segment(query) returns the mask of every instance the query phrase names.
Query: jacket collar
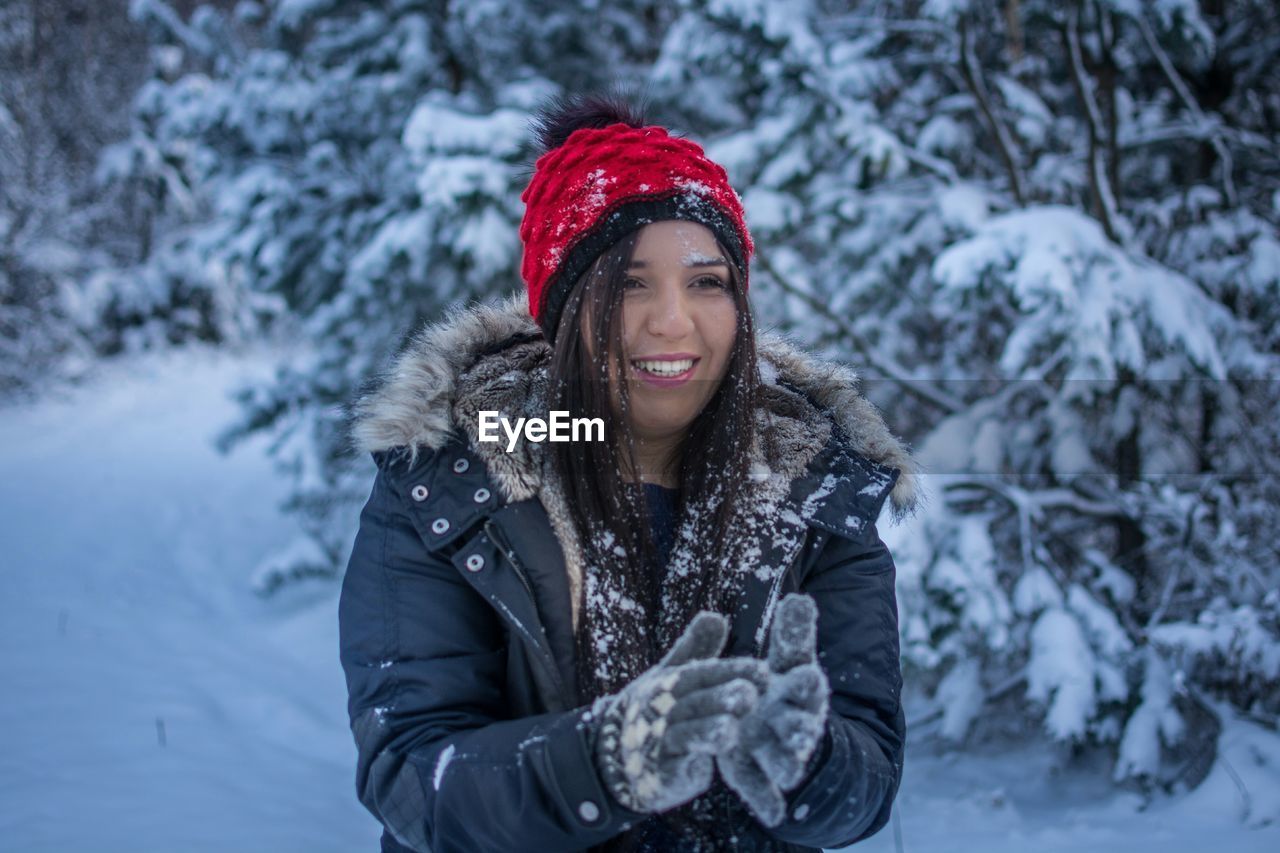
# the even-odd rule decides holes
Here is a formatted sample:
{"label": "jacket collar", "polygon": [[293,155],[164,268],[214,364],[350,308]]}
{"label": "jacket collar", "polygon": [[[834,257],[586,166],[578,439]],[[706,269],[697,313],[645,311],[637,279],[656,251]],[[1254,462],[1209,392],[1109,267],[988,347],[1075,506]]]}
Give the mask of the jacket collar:
{"label": "jacket collar", "polygon": [[[564,494],[541,443],[520,441],[509,454],[505,442],[479,442],[478,411],[495,409],[508,418],[547,416],[547,365],[551,351],[528,312],[524,292],[501,299],[452,309],[442,321],[422,327],[371,390],[354,403],[352,437],[358,451],[403,454],[411,467],[422,456],[461,439],[472,453],[483,460],[499,494],[510,504],[538,497],[562,547],[571,594],[572,622],[576,629],[581,588],[588,570]],[[876,408],[858,391],[859,379],[852,369],[806,355],[773,332],[756,333],[762,383],[751,450],[751,495],[739,526],[768,544],[747,569],[776,597],[780,576],[799,554],[808,524],[856,536],[874,517],[887,490],[896,520],[915,510],[919,501],[917,465],[901,442],[892,435]],[[695,559],[696,545],[679,545],[672,555],[673,566]],[[767,615],[755,631],[757,644],[763,639]]]}
{"label": "jacket collar", "polygon": [[[421,328],[373,387],[354,403],[352,437],[359,452],[401,450],[415,463],[419,454],[441,449],[459,432],[469,438],[472,450],[486,461],[507,501],[528,499],[542,490],[541,445],[521,442],[512,454],[505,451],[505,442],[479,443],[477,417],[480,410],[499,410],[510,416],[546,416],[544,366],[550,351],[528,311],[526,294],[520,291],[502,299],[453,308],[442,321]],[[767,453],[762,445],[755,446],[757,470],[779,473],[791,480],[800,475],[832,437],[831,425],[837,425],[847,452],[900,472],[890,495],[895,520],[915,509],[920,500],[919,469],[907,449],[890,431],[876,407],[859,392],[860,378],[851,367],[821,360],[794,347],[776,332],[758,331],[757,347],[763,383],[759,422],[771,425],[781,453]]]}

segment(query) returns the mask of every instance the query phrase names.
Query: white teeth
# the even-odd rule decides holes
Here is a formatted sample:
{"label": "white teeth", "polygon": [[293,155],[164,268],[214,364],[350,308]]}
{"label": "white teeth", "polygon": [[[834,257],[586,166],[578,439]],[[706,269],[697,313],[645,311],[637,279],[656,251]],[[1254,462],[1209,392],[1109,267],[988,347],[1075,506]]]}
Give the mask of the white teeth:
{"label": "white teeth", "polygon": [[694,359],[685,359],[676,361],[634,361],[633,363],[637,368],[656,375],[667,376],[676,376],[689,370],[694,364]]}

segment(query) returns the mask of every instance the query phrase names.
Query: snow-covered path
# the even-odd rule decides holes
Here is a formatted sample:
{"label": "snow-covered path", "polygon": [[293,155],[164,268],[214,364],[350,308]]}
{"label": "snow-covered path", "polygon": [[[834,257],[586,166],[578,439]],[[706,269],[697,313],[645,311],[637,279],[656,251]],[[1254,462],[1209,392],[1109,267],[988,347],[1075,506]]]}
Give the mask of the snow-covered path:
{"label": "snow-covered path", "polygon": [[377,826],[354,798],[354,750],[345,720],[345,689],[337,659],[336,593],[290,607],[257,599],[248,586],[254,564],[288,538],[292,526],[275,508],[284,488],[265,459],[261,443],[246,444],[225,458],[213,451],[209,439],[236,411],[224,392],[241,371],[267,369],[265,356],[246,361],[198,351],[111,365],[92,385],[31,408],[0,410],[0,521],[4,550],[0,584],[0,789],[0,848],[17,851],[122,851],[377,850]]}
{"label": "snow-covered path", "polygon": [[[254,565],[291,538],[292,524],[275,508],[285,489],[255,441],[222,458],[208,440],[236,411],[224,392],[245,371],[269,371],[270,354],[236,358],[200,350],[111,364],[89,386],[28,407],[0,409],[0,685],[0,849],[18,851],[375,851],[380,829],[353,796],[354,751],[345,716],[345,691],[337,658],[336,584],[318,584],[310,594],[263,602],[249,590]],[[1068,851],[1239,853],[1280,849],[1280,738],[1246,724],[1232,721],[1223,740],[1230,770],[1220,761],[1198,791],[1137,812],[1137,800],[1098,782],[1106,773],[1048,780],[1043,752],[927,757],[923,749],[910,749],[895,821],[857,850],[877,853],[903,849],[906,853]],[[1249,796],[1251,830],[1242,825],[1243,788]]]}

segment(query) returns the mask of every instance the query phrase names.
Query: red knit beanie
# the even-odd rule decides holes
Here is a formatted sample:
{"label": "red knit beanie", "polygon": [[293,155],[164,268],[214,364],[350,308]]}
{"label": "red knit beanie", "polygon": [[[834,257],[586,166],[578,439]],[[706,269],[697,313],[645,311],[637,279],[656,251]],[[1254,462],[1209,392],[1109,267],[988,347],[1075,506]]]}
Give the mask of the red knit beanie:
{"label": "red knit beanie", "polygon": [[653,222],[675,219],[701,223],[713,231],[742,273],[745,290],[748,261],[755,250],[746,225],[741,200],[730,185],[724,168],[707,158],[699,144],[671,136],[660,126],[633,127],[621,122],[602,128],[581,128],[536,161],[533,178],[521,197],[527,206],[519,233],[525,247],[521,274],[527,286],[530,312],[552,342],[570,288],[603,251],[630,232]]}

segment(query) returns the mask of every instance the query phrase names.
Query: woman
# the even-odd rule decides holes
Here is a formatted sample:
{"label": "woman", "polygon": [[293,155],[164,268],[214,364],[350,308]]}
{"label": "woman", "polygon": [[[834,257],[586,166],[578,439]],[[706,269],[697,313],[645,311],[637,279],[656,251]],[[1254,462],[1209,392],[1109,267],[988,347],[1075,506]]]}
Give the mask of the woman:
{"label": "woman", "polygon": [[[904,737],[893,562],[874,524],[887,497],[899,516],[916,504],[914,464],[844,368],[812,359],[771,335],[756,335],[747,298],[747,263],[753,250],[739,198],[700,147],[649,124],[624,102],[603,98],[563,100],[541,114],[542,154],[524,196],[522,293],[500,302],[462,309],[418,334],[377,387],[355,405],[355,442],[379,467],[345,577],[340,606],[341,650],[358,757],[357,796],[384,825],[384,850],[797,850],[846,845],[876,833],[886,822],[900,779]],[[557,410],[604,423],[596,441],[541,441],[510,426]],[[496,443],[481,428],[496,412],[508,425]]]}

